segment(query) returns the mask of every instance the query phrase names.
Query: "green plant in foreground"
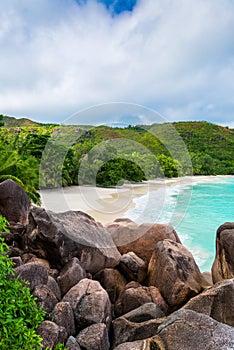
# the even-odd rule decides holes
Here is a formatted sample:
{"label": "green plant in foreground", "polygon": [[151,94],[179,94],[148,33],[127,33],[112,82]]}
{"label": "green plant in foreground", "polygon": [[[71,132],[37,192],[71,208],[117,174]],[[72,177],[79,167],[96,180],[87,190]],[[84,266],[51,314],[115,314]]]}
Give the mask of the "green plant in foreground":
{"label": "green plant in foreground", "polygon": [[[42,340],[40,336],[36,334],[36,330],[40,323],[43,322],[45,313],[37,305],[35,299],[30,293],[30,290],[27,286],[26,282],[22,282],[17,278],[13,278],[14,274],[13,264],[7,255],[8,246],[4,243],[4,239],[0,236],[0,316],[0,349],[5,350],[13,349],[16,350],[24,350],[41,349],[41,342]],[[6,219],[0,216],[0,232],[7,232],[7,223]]]}

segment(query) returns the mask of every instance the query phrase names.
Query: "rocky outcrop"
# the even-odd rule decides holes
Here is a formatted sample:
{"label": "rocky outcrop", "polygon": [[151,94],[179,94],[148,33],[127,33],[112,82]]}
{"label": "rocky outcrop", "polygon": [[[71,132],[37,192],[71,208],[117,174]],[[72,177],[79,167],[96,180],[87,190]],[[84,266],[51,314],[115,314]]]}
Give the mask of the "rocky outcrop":
{"label": "rocky outcrop", "polygon": [[133,252],[147,263],[149,262],[155,246],[159,241],[166,239],[170,239],[176,242],[180,243],[180,239],[175,231],[172,226],[168,225],[158,224],[143,224],[139,225],[128,219],[119,219],[112,223],[106,226],[121,254],[125,254],[129,252]]}
{"label": "rocky outcrop", "polygon": [[216,254],[214,262],[212,268],[212,277],[214,283],[221,281],[224,279],[229,279],[234,278],[234,253],[233,255],[234,247],[234,223],[227,222],[219,227],[216,234]]}
{"label": "rocky outcrop", "polygon": [[205,314],[209,316],[218,321],[234,327],[234,279],[229,279],[231,280],[226,280],[219,283],[204,291],[200,294],[189,301],[182,309],[188,309]]}
{"label": "rocky outcrop", "polygon": [[20,186],[13,181],[8,179],[0,183],[0,215],[4,216],[11,224],[18,223],[25,225],[28,223],[28,214],[30,205],[30,201],[28,196],[21,186]]}
{"label": "rocky outcrop", "polygon": [[153,337],[147,339],[136,341],[123,343],[114,348],[114,350],[153,350],[151,349],[160,350],[230,350],[234,349],[234,328],[218,322],[208,316],[189,310],[179,310],[170,315],[161,325],[159,325]]}
{"label": "rocky outcrop", "polygon": [[[217,254],[213,269],[213,279],[222,281],[211,286],[209,273],[201,274],[191,254],[180,243],[177,235],[169,226],[152,224],[138,225],[129,220],[120,220],[108,226],[108,230],[89,216],[80,212],[70,212],[57,214],[34,207],[29,214],[29,224],[15,223],[10,225],[10,234],[0,233],[10,247],[8,253],[15,266],[15,273],[20,279],[28,281],[31,292],[37,298],[37,302],[46,312],[46,320],[38,327],[38,332],[43,338],[43,349],[54,347],[60,342],[65,343],[68,350],[107,350],[111,349],[124,350],[191,350],[229,350],[234,349],[233,321],[234,309],[234,279],[222,280],[233,275],[233,238],[234,224],[228,223],[220,227],[217,233]],[[116,242],[121,238],[134,240],[125,243],[123,248],[114,246],[110,233],[112,233]],[[173,313],[178,308],[182,309]]]}
{"label": "rocky outcrop", "polygon": [[35,253],[42,252],[45,256],[52,266],[62,266],[69,262],[74,257],[78,257],[82,265],[87,272],[95,273],[106,267],[113,267],[117,265],[120,259],[120,255],[114,244],[112,239],[107,231],[101,224],[96,222],[93,218],[86,214],[81,212],[74,212],[70,211],[59,214],[36,207],[29,212],[29,222],[27,235],[25,237],[25,247]]}
{"label": "rocky outcrop", "polygon": [[157,287],[172,310],[176,310],[192,297],[199,293],[209,286],[209,284],[200,272],[191,253],[179,243],[169,240],[165,240],[158,243],[151,258],[149,265],[148,280],[148,284]]}

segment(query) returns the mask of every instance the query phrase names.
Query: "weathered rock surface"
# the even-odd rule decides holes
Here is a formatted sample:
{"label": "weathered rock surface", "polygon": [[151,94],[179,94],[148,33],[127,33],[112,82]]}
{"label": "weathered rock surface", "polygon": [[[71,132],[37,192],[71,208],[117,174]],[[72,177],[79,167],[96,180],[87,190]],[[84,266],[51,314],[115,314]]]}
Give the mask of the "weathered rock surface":
{"label": "weathered rock surface", "polygon": [[37,299],[37,304],[42,307],[42,309],[47,313],[48,317],[52,311],[57,303],[58,303],[58,300],[54,294],[51,290],[47,285],[37,285],[34,290],[33,293],[33,294]]}
{"label": "weathered rock surface", "polygon": [[88,327],[83,330],[78,334],[76,338],[78,342],[82,349],[87,350],[109,350],[110,348],[108,334],[106,325],[102,323],[98,323],[100,324],[95,324]]}
{"label": "weathered rock surface", "polygon": [[164,313],[167,313],[168,309],[168,306],[157,287],[152,286],[148,287],[142,287],[139,283],[135,282],[131,282],[127,284],[124,290],[120,295],[118,299],[115,304],[115,312],[118,317],[129,312],[130,311],[135,309],[144,304],[153,302],[161,308]]}
{"label": "weathered rock surface", "polygon": [[15,268],[15,275],[20,277],[21,280],[25,280],[29,282],[29,286],[31,291],[33,291],[36,286],[39,285],[43,284],[47,284],[48,280],[48,272],[44,265],[40,263],[28,263]]}
{"label": "weathered rock surface", "polygon": [[[173,348],[169,349],[165,349],[165,348],[161,340],[156,336],[148,339],[138,341],[128,342],[121,344],[114,348],[114,350],[174,350]],[[184,350],[186,349],[182,349],[180,350]]]}
{"label": "weathered rock surface", "polygon": [[58,300],[61,300],[61,292],[59,287],[56,281],[53,277],[49,276],[48,275],[48,280],[47,285],[51,290],[54,294]]}
{"label": "weathered rock surface", "polygon": [[64,297],[62,301],[67,302],[70,304],[73,310],[76,322],[77,328],[82,329],[96,323],[105,323],[109,329],[111,318],[111,304],[107,293],[101,286],[99,282],[87,279],[82,279],[80,282],[70,289]]}
{"label": "weathered rock surface", "polygon": [[64,327],[69,335],[75,335],[75,322],[72,308],[68,302],[60,302],[58,303],[57,303],[51,315],[51,317],[57,325]]}
{"label": "weathered rock surface", "polygon": [[203,276],[210,285],[213,285],[213,281],[211,272],[202,272],[202,274]]}
{"label": "weathered rock surface", "polygon": [[212,277],[214,283],[221,281],[224,279],[229,279],[234,278],[234,253],[233,255],[234,249],[234,222],[227,222],[219,227],[216,234],[216,254],[214,262],[212,268]]}
{"label": "weathered rock surface", "polygon": [[79,258],[74,257],[64,266],[59,275],[57,279],[62,295],[63,295],[71,288],[76,284],[82,279],[86,277],[86,272],[81,265],[79,260],[77,259]]}
{"label": "weathered rock surface", "polygon": [[76,339],[77,338],[75,338],[72,336],[70,336],[67,341],[65,346],[66,348],[66,350],[81,350],[81,349]]}
{"label": "weathered rock surface", "polygon": [[24,247],[29,249],[33,252],[43,251],[52,266],[60,266],[66,264],[74,257],[78,257],[82,265],[87,272],[95,273],[106,267],[113,267],[117,265],[120,259],[120,255],[109,233],[101,224],[96,222],[93,218],[82,212],[76,211],[70,211],[62,213],[56,213],[37,207],[33,207],[29,214],[29,223]]}
{"label": "weathered rock surface", "polygon": [[28,196],[21,186],[20,186],[13,181],[8,179],[0,183],[0,214],[5,217],[11,223],[20,223],[24,225],[28,224],[28,214],[30,205],[30,201]]}
{"label": "weathered rock surface", "polygon": [[180,239],[174,229],[170,225],[156,224],[143,224],[139,225],[128,219],[119,219],[106,226],[121,254],[125,254],[129,252],[133,252],[147,263],[149,262],[152,254],[157,243],[158,242],[165,239],[170,239],[180,243]]}
{"label": "weathered rock surface", "polygon": [[121,316],[128,320],[132,322],[136,322],[138,323],[147,321],[151,319],[153,319],[165,317],[165,315],[159,306],[154,303],[146,303],[135,309]]}
{"label": "weathered rock surface", "polygon": [[126,280],[121,274],[118,270],[106,268],[95,274],[94,279],[99,281],[102,286],[107,292],[109,296],[111,303],[115,303],[120,294],[124,289],[127,282]]}
{"label": "weathered rock surface", "polygon": [[145,280],[147,272],[147,264],[133,252],[130,252],[123,255],[122,256],[119,263],[118,267],[128,280],[132,281],[136,281],[140,283],[141,283]]}
{"label": "weathered rock surface", "polygon": [[165,241],[158,242],[155,249],[149,264],[148,281],[149,285],[157,286],[162,295],[172,310],[178,309],[181,306],[192,297],[196,295],[209,286],[209,284],[202,275],[191,253],[179,243],[169,240],[163,240]]}
{"label": "weathered rock surface", "polygon": [[165,321],[165,318],[150,319],[150,320],[142,322],[132,322],[127,319],[123,316],[116,319],[112,322],[113,328],[113,346],[116,346],[122,343],[135,341],[138,340],[142,340],[146,338],[151,337],[155,335],[159,326]]}
{"label": "weathered rock surface", "polygon": [[234,279],[229,279],[231,280],[226,280],[219,283],[204,291],[200,294],[189,301],[182,309],[188,309],[205,314],[211,317],[219,322],[227,324],[234,327]]}
{"label": "weathered rock surface", "polygon": [[43,321],[39,326],[37,332],[43,339],[42,343],[43,345],[43,349],[47,348],[52,348],[60,342],[65,344],[67,337],[67,333],[64,327],[60,327],[56,324],[54,322],[48,321]]}
{"label": "weathered rock surface", "polygon": [[229,350],[234,349],[234,328],[224,324],[220,323],[206,315],[190,310],[179,310],[168,316],[166,320],[158,329],[157,336],[160,338],[164,345],[165,349],[170,350]]}
{"label": "weathered rock surface", "polygon": [[[143,347],[143,345],[144,341],[135,341],[133,342],[126,342],[128,343],[121,344],[114,348],[114,350],[139,350],[146,349],[144,350],[149,350],[151,349],[147,349]],[[157,347],[156,350],[158,350]]]}

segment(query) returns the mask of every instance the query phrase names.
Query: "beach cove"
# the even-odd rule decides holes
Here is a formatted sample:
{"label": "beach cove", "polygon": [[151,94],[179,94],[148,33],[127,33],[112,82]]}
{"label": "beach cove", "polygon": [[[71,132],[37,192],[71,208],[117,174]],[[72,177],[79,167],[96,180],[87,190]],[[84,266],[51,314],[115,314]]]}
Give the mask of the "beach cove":
{"label": "beach cove", "polygon": [[127,217],[140,224],[145,222],[160,223],[168,223],[172,225],[179,235],[182,242],[193,254],[197,263],[202,271],[209,271],[213,262],[215,249],[215,237],[217,228],[226,221],[232,221],[234,216],[234,212],[232,204],[234,193],[234,176],[191,176],[171,179],[158,179],[138,184],[126,184],[122,187],[110,188],[106,188],[87,186],[73,186],[59,189],[45,190],[41,190],[42,206],[50,210],[57,212],[61,212],[69,210],[77,210],[86,212],[97,220],[104,224],[111,222],[118,218]]}

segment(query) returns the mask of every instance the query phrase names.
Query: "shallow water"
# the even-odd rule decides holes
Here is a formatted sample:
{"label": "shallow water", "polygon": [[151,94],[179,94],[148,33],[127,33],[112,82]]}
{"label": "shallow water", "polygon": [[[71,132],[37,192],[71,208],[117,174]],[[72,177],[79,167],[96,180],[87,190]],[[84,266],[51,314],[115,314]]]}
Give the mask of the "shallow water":
{"label": "shallow water", "polygon": [[182,242],[192,253],[201,271],[210,271],[214,259],[215,251],[216,230],[223,223],[229,221],[234,221],[234,178],[214,178],[191,184],[182,184],[169,186],[167,185],[158,190],[150,191],[147,195],[134,199],[135,207],[130,209],[126,212],[125,216],[139,223],[148,222],[170,223],[174,226]]}

